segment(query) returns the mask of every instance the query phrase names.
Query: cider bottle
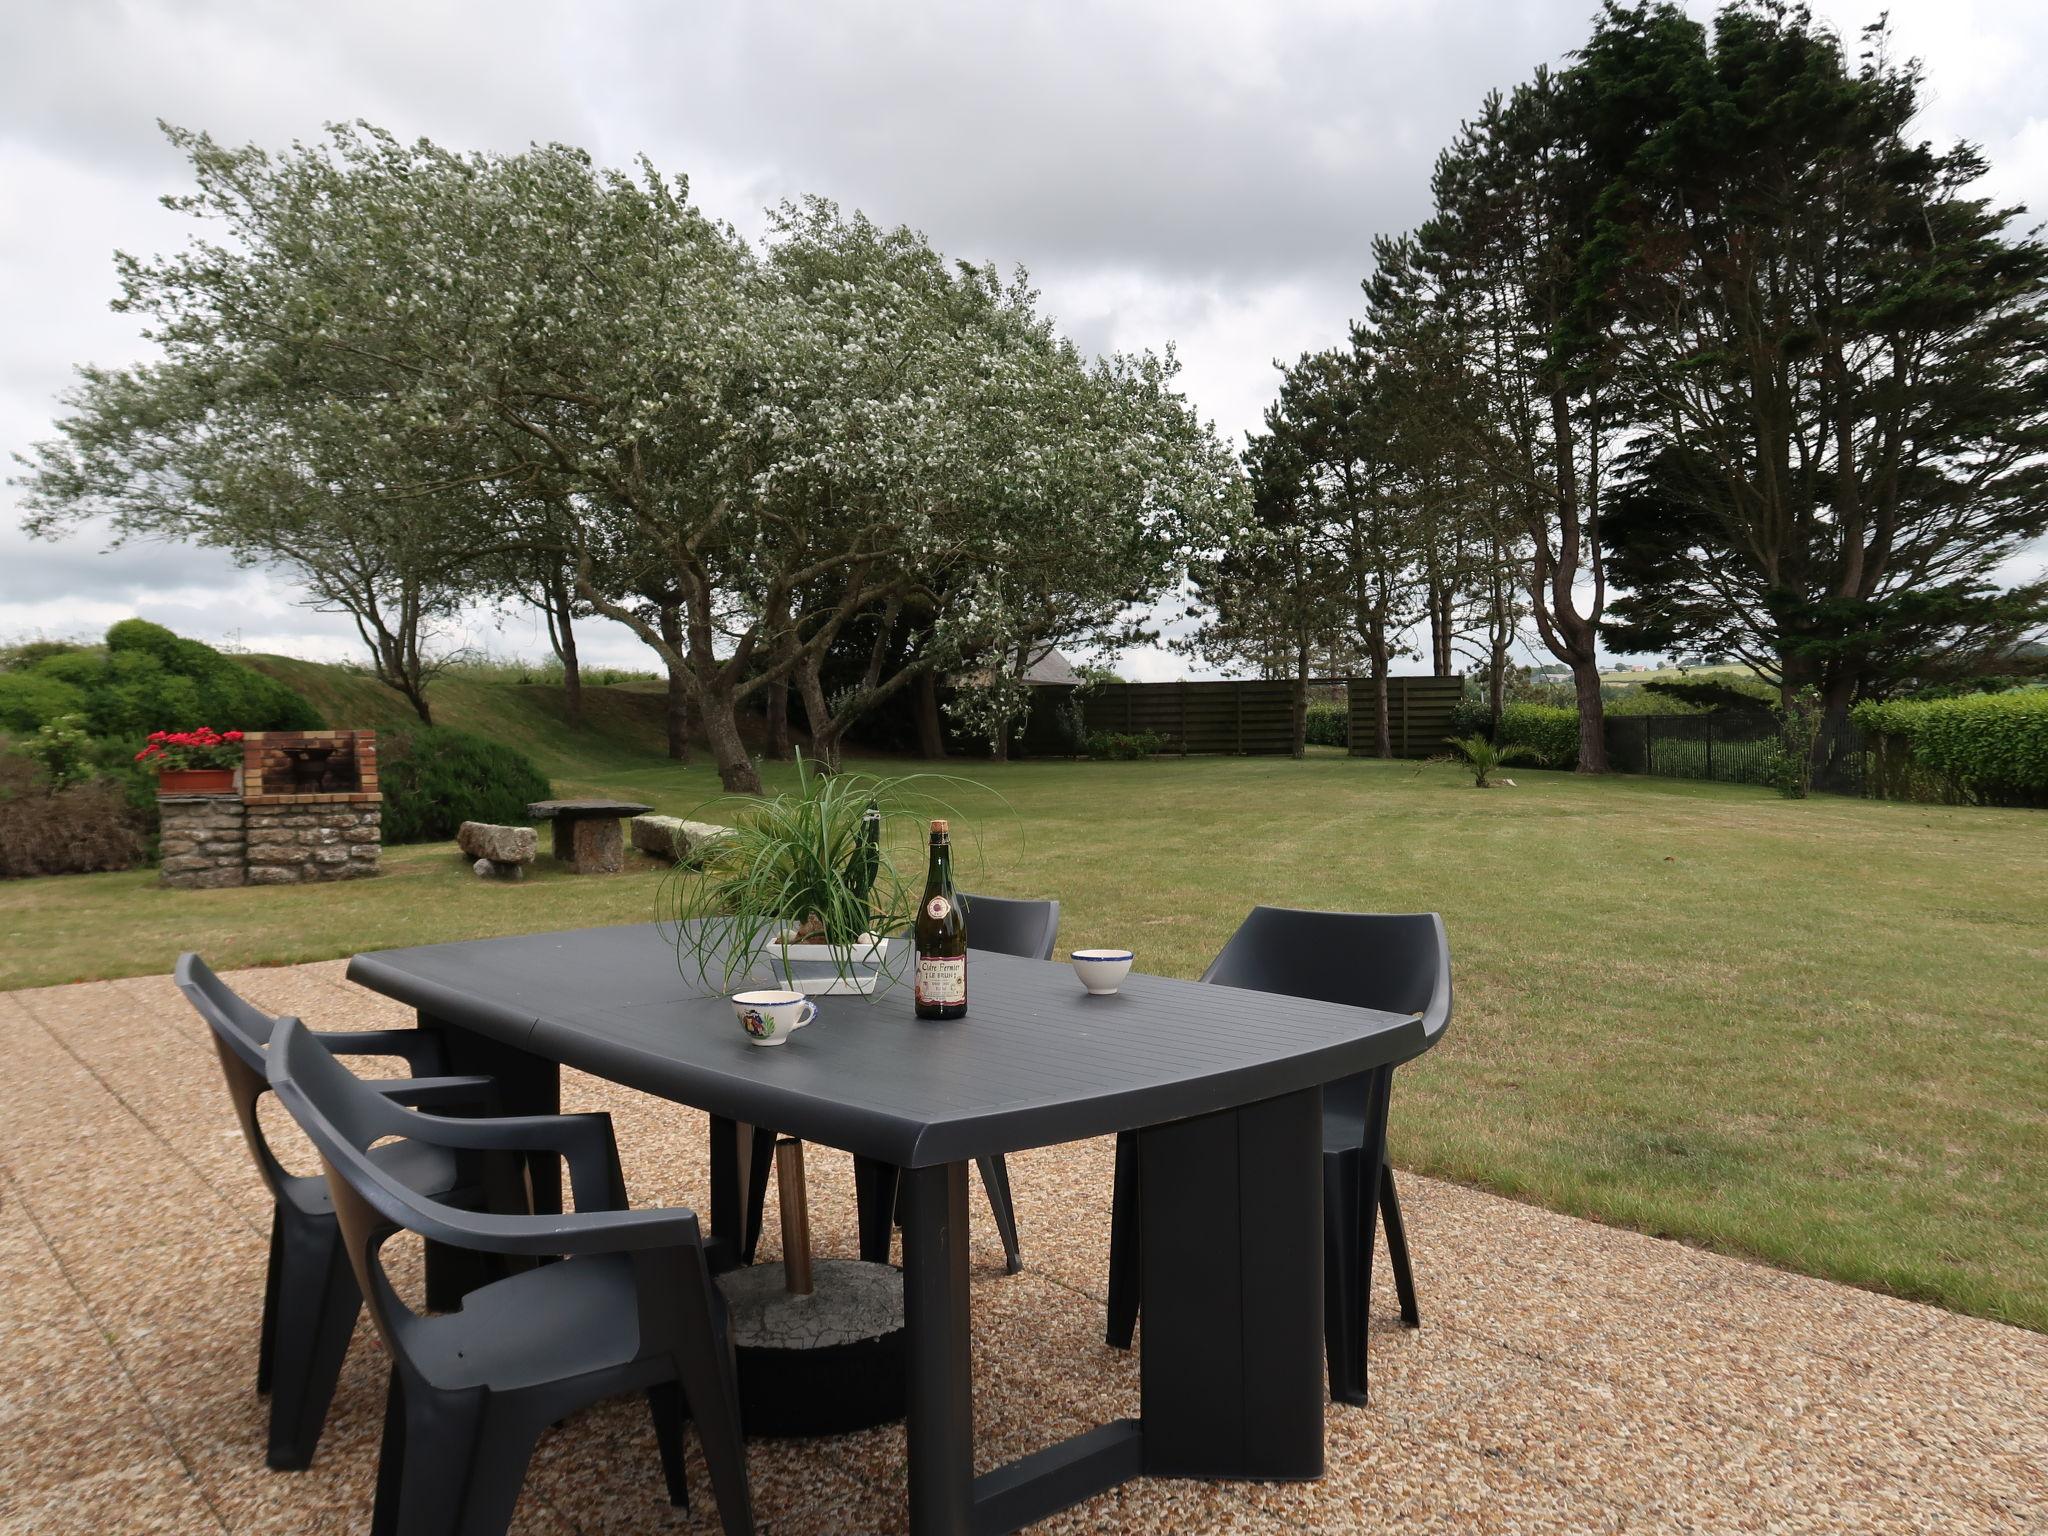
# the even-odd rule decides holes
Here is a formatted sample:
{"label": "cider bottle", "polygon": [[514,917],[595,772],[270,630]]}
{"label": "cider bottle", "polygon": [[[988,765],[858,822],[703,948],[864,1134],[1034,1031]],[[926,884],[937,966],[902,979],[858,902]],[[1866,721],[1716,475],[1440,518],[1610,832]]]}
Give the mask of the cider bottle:
{"label": "cider bottle", "polygon": [[930,823],[930,863],[928,879],[914,925],[914,1005],[917,1018],[942,1020],[962,1018],[967,1012],[967,927],[955,893],[951,864],[949,822],[937,818]]}

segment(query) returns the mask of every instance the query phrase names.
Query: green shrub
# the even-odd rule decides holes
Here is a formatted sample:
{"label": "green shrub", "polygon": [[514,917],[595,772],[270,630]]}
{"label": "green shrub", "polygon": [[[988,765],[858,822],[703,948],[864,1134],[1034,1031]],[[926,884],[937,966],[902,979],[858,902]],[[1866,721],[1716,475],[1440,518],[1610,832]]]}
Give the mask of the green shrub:
{"label": "green shrub", "polygon": [[1348,709],[1346,705],[1333,702],[1310,702],[1306,709],[1306,744],[1344,747],[1348,744]]}
{"label": "green shrub", "polygon": [[88,781],[92,776],[91,739],[85,729],[82,715],[66,715],[48,721],[20,747],[20,751],[42,769],[48,792],[55,793]]}
{"label": "green shrub", "polygon": [[528,803],[551,797],[551,786],[531,760],[517,750],[479,735],[442,727],[420,727],[379,740],[379,781],[384,796],[382,837],[389,844],[452,840],[461,822],[471,820],[500,824],[526,824]]}
{"label": "green shrub", "polygon": [[157,729],[184,730],[201,723],[242,731],[319,729],[324,723],[312,705],[288,686],[162,627],[139,620],[124,620],[110,627],[104,647],[44,648],[0,675],[0,728],[29,732],[62,715],[80,714],[93,737],[138,740]]}
{"label": "green shrub", "polygon": [[1866,702],[1855,707],[1851,719],[1872,740],[1879,763],[1876,776],[1882,793],[1920,798],[1926,787],[1912,784],[1916,767],[1949,797],[1985,803],[2048,804],[2048,689],[2030,689],[1936,700]]}
{"label": "green shrub", "polygon": [[0,671],[26,670],[54,656],[78,651],[87,648],[83,642],[71,640],[35,639],[0,647]]}
{"label": "green shrub", "polygon": [[1087,756],[1099,760],[1133,761],[1172,750],[1172,744],[1169,738],[1154,732],[1096,732],[1088,735],[1086,742]]}
{"label": "green shrub", "polygon": [[66,716],[83,714],[86,707],[86,695],[77,687],[39,669],[32,670],[0,672],[0,729],[18,733],[33,732],[49,721]]}
{"label": "green shrub", "polygon": [[1547,767],[1568,769],[1576,766],[1579,740],[1579,718],[1576,708],[1514,702],[1504,707],[1498,745],[1503,748],[1518,747],[1534,752]]}

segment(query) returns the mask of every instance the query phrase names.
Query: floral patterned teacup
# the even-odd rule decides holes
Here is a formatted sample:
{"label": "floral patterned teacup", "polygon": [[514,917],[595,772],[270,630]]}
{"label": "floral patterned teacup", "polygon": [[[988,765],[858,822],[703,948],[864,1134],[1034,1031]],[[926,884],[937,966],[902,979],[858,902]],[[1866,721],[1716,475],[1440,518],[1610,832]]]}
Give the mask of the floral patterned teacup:
{"label": "floral patterned teacup", "polygon": [[792,1033],[811,1021],[816,1015],[816,1004],[801,992],[782,990],[759,990],[735,994],[731,1000],[736,1016],[750,1043],[759,1046],[779,1046],[785,1044]]}

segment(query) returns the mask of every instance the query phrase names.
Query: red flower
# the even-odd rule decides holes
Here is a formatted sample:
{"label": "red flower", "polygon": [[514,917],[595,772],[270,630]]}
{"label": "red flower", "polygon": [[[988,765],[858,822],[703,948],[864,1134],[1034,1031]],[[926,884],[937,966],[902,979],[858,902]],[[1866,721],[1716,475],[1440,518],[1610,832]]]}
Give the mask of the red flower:
{"label": "red flower", "polygon": [[243,738],[243,733],[237,730],[232,730],[225,733],[223,739],[228,742],[240,742]]}

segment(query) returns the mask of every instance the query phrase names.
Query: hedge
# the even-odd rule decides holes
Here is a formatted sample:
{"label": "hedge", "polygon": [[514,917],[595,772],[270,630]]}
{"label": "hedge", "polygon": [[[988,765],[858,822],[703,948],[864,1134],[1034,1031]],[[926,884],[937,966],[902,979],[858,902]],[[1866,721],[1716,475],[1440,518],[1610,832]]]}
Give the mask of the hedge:
{"label": "hedge", "polygon": [[1340,703],[1310,702],[1306,707],[1306,745],[1348,746],[1348,707]]}
{"label": "hedge", "polygon": [[489,738],[448,728],[420,727],[382,738],[379,747],[379,779],[383,797],[381,837],[388,844],[451,840],[465,819],[500,824],[527,824],[527,804],[551,798],[551,783],[523,753]]}
{"label": "hedge", "polygon": [[2000,804],[2048,804],[2048,688],[1945,699],[1862,703],[1851,712],[1854,723],[1877,745],[1873,783],[1883,794],[1912,797],[1915,791],[1901,754],[1956,798]]}
{"label": "hedge", "polygon": [[1576,766],[1579,741],[1579,718],[1577,709],[1515,702],[1504,707],[1498,745],[1502,747],[1518,746],[1532,750],[1540,756],[1543,767],[1568,770]]}

